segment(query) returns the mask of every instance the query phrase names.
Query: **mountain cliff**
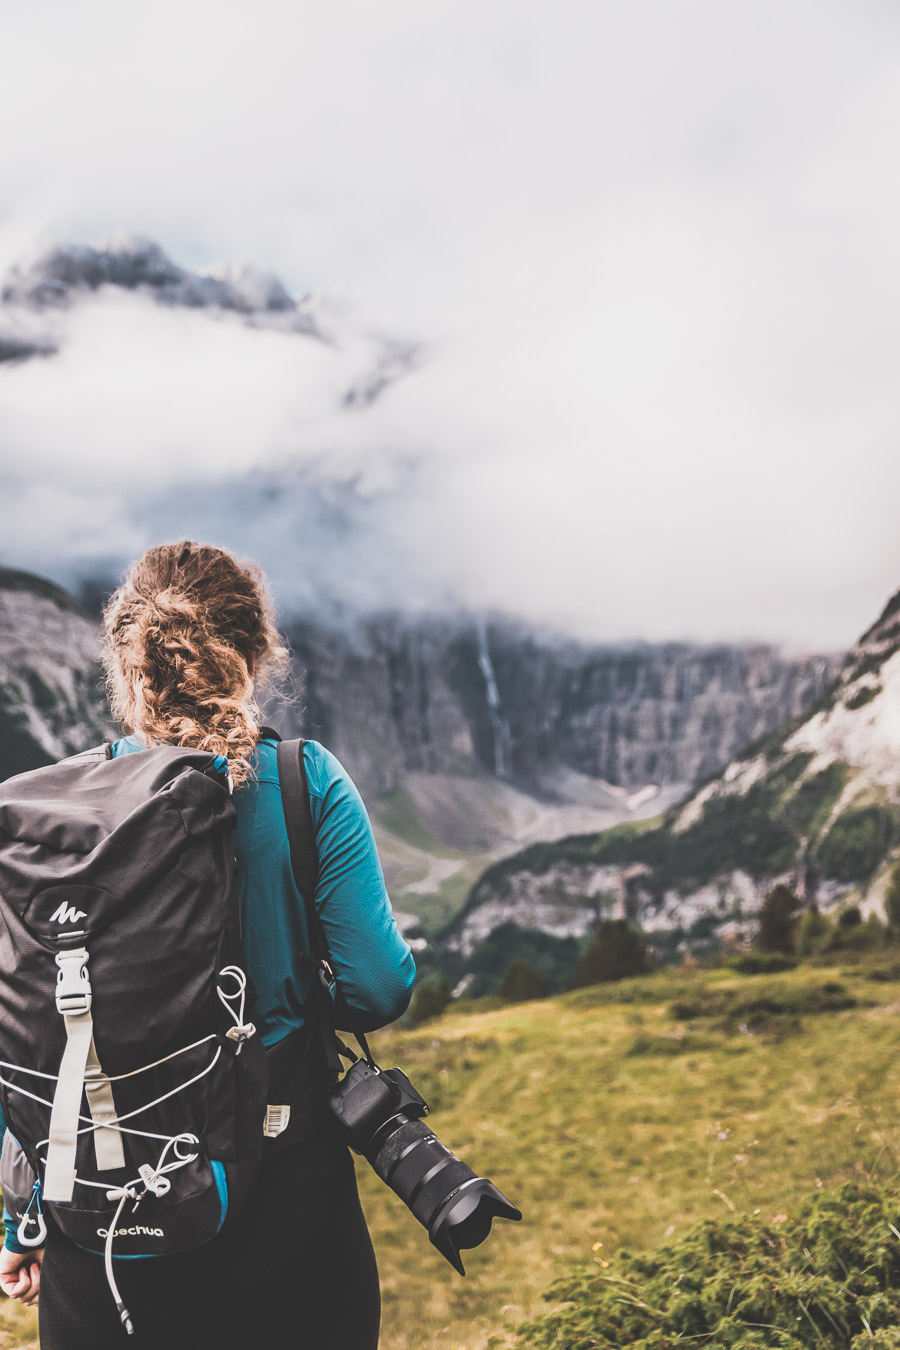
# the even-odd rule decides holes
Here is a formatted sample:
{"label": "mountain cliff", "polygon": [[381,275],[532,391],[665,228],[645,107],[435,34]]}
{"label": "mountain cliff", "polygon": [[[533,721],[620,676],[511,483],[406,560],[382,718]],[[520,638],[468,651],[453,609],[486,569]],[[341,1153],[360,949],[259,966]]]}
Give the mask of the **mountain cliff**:
{"label": "mountain cliff", "polygon": [[560,937],[590,932],[601,912],[635,917],[647,930],[688,942],[750,931],[764,893],[775,881],[785,880],[810,904],[860,903],[864,911],[878,909],[900,845],[900,591],[851,652],[833,685],[809,711],[749,747],[656,826],[620,829],[535,846],[492,866],[480,879],[448,936],[451,946],[466,953],[503,923],[542,928]]}
{"label": "mountain cliff", "polygon": [[[306,734],[322,741],[346,763],[369,803],[388,880],[401,911],[437,930],[460,909],[473,883],[490,863],[528,845],[642,819],[679,801],[701,774],[720,768],[741,745],[809,706],[832,681],[836,667],[831,657],[788,659],[768,647],[696,647],[685,644],[589,647],[528,631],[509,622],[384,616],[334,623],[300,618],[285,625],[295,654],[286,700],[273,699],[268,717],[283,734]],[[107,730],[96,659],[96,625],[65,592],[35,576],[0,572],[0,775],[7,776],[101,740]]]}
{"label": "mountain cliff", "polygon": [[432,932],[457,912],[485,865],[528,844],[641,819],[666,809],[706,773],[718,769],[747,741],[810,706],[832,682],[840,663],[828,656],[790,660],[768,647],[699,647],[682,644],[591,647],[548,637],[509,623],[384,617],[334,627],[308,622],[291,624],[289,634],[303,680],[294,701],[273,716],[281,731],[315,736],[334,749],[360,783],[372,811],[388,882],[403,911],[421,918]]}
{"label": "mountain cliff", "polygon": [[65,591],[33,575],[0,567],[0,779],[48,763],[102,740],[109,730],[98,661],[96,624]]}
{"label": "mountain cliff", "polygon": [[538,633],[508,622],[478,622],[468,618],[411,620],[388,615],[331,628],[321,622],[288,624],[288,632],[303,679],[298,698],[283,716],[284,725],[321,738],[345,760],[361,783],[375,792],[393,788],[410,772],[453,774],[483,772],[547,799],[595,798],[598,783],[621,799],[649,785],[676,786],[680,791],[721,768],[741,747],[809,708],[833,682],[842,662],[834,657],[788,658],[769,646],[699,646],[687,644],[584,645]]}

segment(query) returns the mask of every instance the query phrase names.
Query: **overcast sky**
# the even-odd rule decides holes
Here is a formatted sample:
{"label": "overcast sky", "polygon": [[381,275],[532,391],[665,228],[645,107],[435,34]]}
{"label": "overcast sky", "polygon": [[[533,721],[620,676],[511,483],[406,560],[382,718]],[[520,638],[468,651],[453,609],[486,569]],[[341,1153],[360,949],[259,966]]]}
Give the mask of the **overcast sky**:
{"label": "overcast sky", "polygon": [[[1,559],[62,574],[73,559],[120,558],[173,531],[204,532],[259,554],[287,603],[330,583],[366,604],[459,602],[510,611],[594,638],[762,638],[821,648],[848,645],[900,584],[897,524],[900,481],[900,8],[891,0],[465,0],[236,3],[0,0],[0,270],[56,240],[94,241],[125,230],[152,237],[186,267],[244,260],[279,274],[291,289],[322,298],[335,346],[157,309],[133,296],[108,296],[68,317],[60,356],[0,369],[0,452],[6,464]],[[419,366],[365,413],[339,412],[341,392],[374,358],[373,333],[421,343]],[[276,475],[293,484],[272,520],[261,497],[247,519],[248,485]]]}

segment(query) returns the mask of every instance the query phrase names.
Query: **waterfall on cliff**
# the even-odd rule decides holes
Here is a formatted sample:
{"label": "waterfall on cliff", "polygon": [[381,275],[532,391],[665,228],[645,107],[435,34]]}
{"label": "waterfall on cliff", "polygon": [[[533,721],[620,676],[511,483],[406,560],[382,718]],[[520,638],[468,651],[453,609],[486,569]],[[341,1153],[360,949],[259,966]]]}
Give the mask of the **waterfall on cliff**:
{"label": "waterfall on cliff", "polygon": [[484,620],[480,620],[477,625],[479,649],[478,663],[485,680],[488,710],[493,733],[494,749],[494,766],[495,776],[500,779],[506,778],[509,770],[510,732],[508,722],[500,716],[501,701],[489,648],[487,626]]}

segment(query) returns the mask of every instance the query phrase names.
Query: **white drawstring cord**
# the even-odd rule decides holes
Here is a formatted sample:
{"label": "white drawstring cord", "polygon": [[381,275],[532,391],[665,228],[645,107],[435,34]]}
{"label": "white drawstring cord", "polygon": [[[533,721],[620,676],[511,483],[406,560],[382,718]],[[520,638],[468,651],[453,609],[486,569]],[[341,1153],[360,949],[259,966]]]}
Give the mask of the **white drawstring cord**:
{"label": "white drawstring cord", "polygon": [[[102,1128],[118,1129],[123,1133],[131,1134],[154,1139],[167,1140],[169,1136],[122,1126],[121,1122],[129,1119],[158,1104],[197,1082],[214,1068],[221,1055],[222,1046],[218,1046],[211,1062],[204,1070],[161,1097],[125,1115],[103,1123]],[[26,1097],[52,1109],[52,1102],[38,1096],[0,1076],[0,1083],[10,1091]],[[85,1127],[77,1132],[80,1134],[90,1133],[100,1127],[89,1117],[79,1114],[78,1119],[85,1122]],[[42,1149],[49,1141],[45,1138],[36,1145],[36,1149]]]}
{"label": "white drawstring cord", "polygon": [[119,1220],[125,1204],[130,1197],[137,1201],[138,1197],[134,1190],[124,1188],[119,1192],[108,1190],[108,1198],[113,1199],[119,1194],[119,1202],[113,1219],[106,1236],[104,1248],[104,1261],[106,1277],[122,1323],[128,1335],[134,1335],[134,1329],[130,1314],[123,1301],[115,1278],[112,1261],[112,1247]]}
{"label": "white drawstring cord", "polygon": [[192,1050],[196,1049],[209,1042],[216,1039],[216,1032],[211,1034],[160,1059],[138,1069],[115,1075],[106,1075],[110,1082],[116,1082],[142,1074]]}
{"label": "white drawstring cord", "polygon": [[[47,1236],[47,1226],[43,1215],[41,1201],[41,1186],[40,1181],[36,1180],[33,1187],[31,1196],[25,1210],[19,1217],[19,1224],[16,1236],[21,1245],[28,1248],[35,1248],[43,1245]],[[25,1236],[23,1229],[33,1223],[37,1225],[36,1235],[32,1237]],[[37,1204],[37,1211],[35,1215],[31,1214],[32,1206]]]}
{"label": "white drawstring cord", "polygon": [[[168,1140],[171,1136],[121,1125],[109,1126],[118,1129],[120,1133],[134,1136],[162,1141]],[[50,1108],[53,1104],[45,1100],[16,1087],[0,1077],[0,1084],[5,1085],[10,1091],[18,1091],[24,1095]],[[88,1117],[80,1114],[78,1119],[86,1124],[87,1128],[79,1133],[88,1133],[92,1129],[101,1128]],[[42,1148],[49,1140],[45,1139],[38,1144],[36,1148]],[[97,1183],[104,1186],[106,1183]],[[105,1123],[102,1128],[107,1128]]]}
{"label": "white drawstring cord", "polygon": [[[199,1148],[199,1141],[196,1135],[186,1132],[174,1136],[158,1136],[166,1142],[156,1167],[144,1164],[139,1168],[140,1176],[126,1183],[121,1189],[127,1190],[141,1184],[147,1192],[160,1196],[168,1193],[172,1185],[165,1178],[166,1173],[171,1172],[196,1160],[199,1154],[193,1151],[185,1155],[179,1152],[179,1145],[186,1144],[193,1149]],[[115,1198],[119,1193],[119,1188],[110,1189],[107,1183],[91,1181],[85,1178],[76,1177],[76,1182],[80,1185],[107,1191],[109,1198]],[[169,1148],[174,1148],[175,1160],[165,1165],[164,1160]]]}
{"label": "white drawstring cord", "polygon": [[[139,1075],[163,1064],[177,1057],[201,1046],[216,1038],[216,1032],[211,1034],[160,1059],[138,1069],[117,1075],[105,1075],[111,1083],[127,1078]],[[46,1079],[54,1082],[58,1080],[58,1075],[50,1074],[16,1065],[5,1061],[0,1060],[0,1067],[12,1071]]]}
{"label": "white drawstring cord", "polygon": [[[135,1210],[144,1194],[165,1195],[172,1187],[165,1174],[188,1164],[198,1157],[196,1151],[183,1156],[177,1147],[182,1143],[199,1146],[199,1141],[196,1136],[186,1133],[168,1138],[155,1169],[146,1164],[140,1168],[140,1177],[119,1188],[108,1189],[101,1183],[86,1181],[76,1177],[83,1184],[106,1190],[108,1200],[118,1199],[118,1205],[111,1223],[107,1231],[104,1246],[104,1262],[106,1277],[122,1323],[128,1335],[134,1335],[134,1328],[130,1313],[123,1300],[115,1278],[113,1263],[113,1245],[124,1206],[129,1199],[133,1199]],[[175,1159],[166,1165],[165,1158],[170,1148],[174,1149]],[[143,1187],[143,1193],[137,1190],[138,1185]]]}
{"label": "white drawstring cord", "polygon": [[[195,1076],[154,1100],[121,1116],[102,1122],[102,1129],[118,1129],[123,1121],[129,1120],[159,1104],[191,1086],[212,1071],[222,1054],[222,1046],[217,1046],[215,1055],[209,1065]],[[0,1082],[13,1091],[17,1091],[48,1106],[52,1104],[0,1078]],[[79,1135],[90,1133],[101,1127],[85,1116],[79,1114],[79,1119],[87,1122],[85,1126],[78,1131]],[[44,1139],[34,1146],[38,1149],[44,1147],[50,1140]],[[141,1134],[141,1131],[124,1130],[123,1132]],[[168,1136],[150,1135],[147,1137],[168,1138]]]}
{"label": "white drawstring cord", "polygon": [[[192,1085],[213,1070],[223,1050],[220,1044],[210,1064],[190,1079],[151,1102],[122,1116],[102,1122],[102,1128],[164,1141],[164,1147],[155,1168],[145,1163],[139,1169],[139,1177],[122,1187],[109,1189],[105,1183],[95,1182],[76,1176],[78,1184],[104,1190],[109,1200],[119,1200],[104,1242],[104,1261],[106,1277],[122,1323],[128,1335],[133,1335],[134,1328],[130,1313],[123,1301],[115,1278],[113,1264],[113,1244],[122,1212],[128,1200],[133,1200],[135,1210],[143,1195],[150,1193],[161,1197],[169,1192],[171,1184],[165,1174],[197,1160],[198,1152],[182,1155],[179,1145],[200,1146],[197,1137],[187,1133],[169,1137],[127,1127],[122,1123],[156,1106]],[[220,977],[233,979],[237,987],[230,995],[217,986],[218,997],[236,1024],[226,1032],[226,1037],[236,1043],[235,1054],[239,1054],[245,1041],[255,1034],[256,1028],[252,1022],[244,1022],[247,981],[246,973],[237,966],[226,966],[219,973]],[[118,1081],[141,1074],[214,1039],[215,1033],[139,1069],[111,1077],[109,1081]],[[36,1239],[20,1239],[25,1246],[39,1246],[46,1237],[46,1226],[41,1213],[38,1181],[20,1223],[28,1224],[31,1207],[37,1196],[39,1233]],[[0,1076],[0,1082],[9,1090],[51,1108],[53,1103]],[[58,1076],[0,1061],[2,1069],[57,1082]],[[77,1134],[93,1133],[99,1127],[98,1123],[80,1114],[78,1119],[87,1123]],[[165,1158],[170,1149],[174,1150],[174,1160],[166,1164]],[[46,1138],[35,1147],[39,1150],[50,1142]],[[237,1012],[231,1005],[238,999]]]}
{"label": "white drawstring cord", "polygon": [[[223,968],[219,973],[220,978],[233,978],[238,988],[231,994],[225,993],[221,986],[217,987],[218,997],[236,1024],[226,1032],[226,1037],[236,1043],[236,1053],[240,1053],[244,1042],[255,1034],[256,1028],[252,1022],[244,1022],[247,976],[238,966],[231,965]],[[240,1000],[237,1013],[231,1005],[234,1000]]]}
{"label": "white drawstring cord", "polygon": [[[102,1122],[102,1129],[116,1128],[121,1122],[131,1119],[135,1116],[144,1112],[176,1095],[197,1082],[212,1071],[222,1054],[222,1046],[217,1046],[215,1055],[208,1066],[190,1079],[152,1101],[123,1115]],[[79,1135],[91,1132],[100,1127],[92,1123],[78,1131]]]}

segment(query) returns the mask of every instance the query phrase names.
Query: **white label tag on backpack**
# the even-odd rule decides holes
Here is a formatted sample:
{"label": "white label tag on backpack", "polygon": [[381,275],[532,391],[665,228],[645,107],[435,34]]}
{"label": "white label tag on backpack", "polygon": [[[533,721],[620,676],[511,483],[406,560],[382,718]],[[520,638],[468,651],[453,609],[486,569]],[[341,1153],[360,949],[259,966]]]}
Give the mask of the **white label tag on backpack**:
{"label": "white label tag on backpack", "polygon": [[286,1129],[289,1122],[291,1111],[290,1105],[267,1105],[263,1134],[267,1137],[275,1137]]}

